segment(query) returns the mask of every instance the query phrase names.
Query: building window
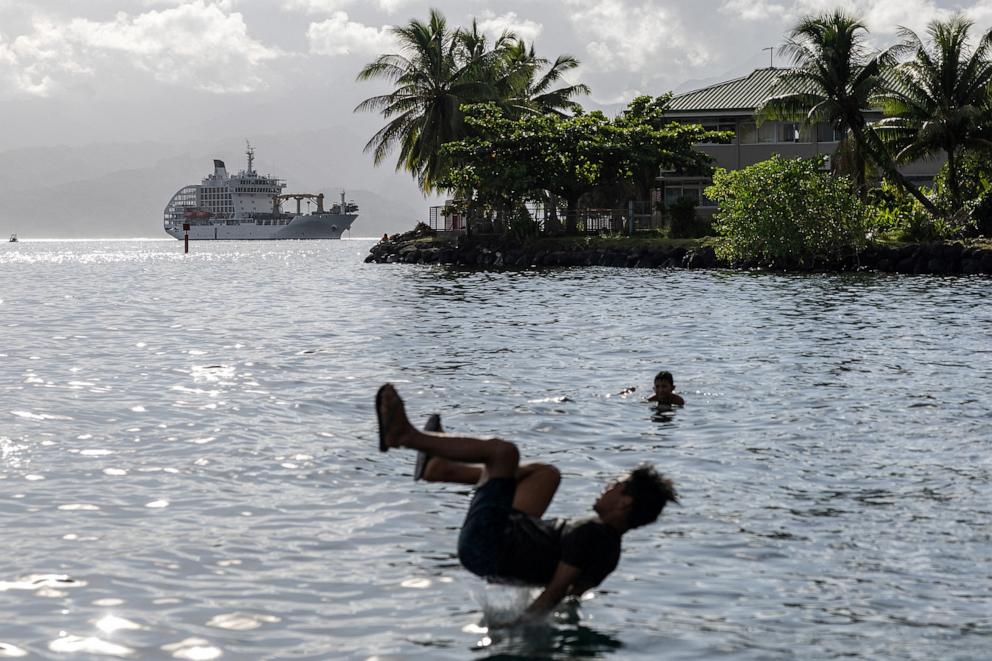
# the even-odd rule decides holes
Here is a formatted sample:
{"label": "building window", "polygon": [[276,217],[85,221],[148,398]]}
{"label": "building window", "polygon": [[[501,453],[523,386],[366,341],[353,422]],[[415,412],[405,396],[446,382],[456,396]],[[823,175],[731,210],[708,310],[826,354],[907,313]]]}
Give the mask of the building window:
{"label": "building window", "polygon": [[778,142],[784,143],[791,142],[799,142],[800,134],[799,123],[783,122],[779,124],[778,138]]}
{"label": "building window", "polygon": [[740,131],[741,144],[772,144],[797,143],[813,143],[814,128],[797,122],[766,121],[759,126],[754,122],[745,122],[741,124]]}
{"label": "building window", "polygon": [[686,198],[692,200],[697,206],[706,207],[717,206],[704,195],[705,188],[710,184],[706,182],[670,183],[666,182],[664,189],[664,199],[666,207],[672,205],[682,198]]}
{"label": "building window", "polygon": [[735,144],[737,137],[737,125],[735,120],[731,118],[721,118],[713,120],[705,120],[700,121],[701,126],[708,131],[713,131],[730,132],[733,136],[729,143],[717,142],[709,141],[704,139],[700,144]]}
{"label": "building window", "polygon": [[827,123],[819,123],[816,127],[818,142],[839,142],[843,137],[843,133],[835,129]]}

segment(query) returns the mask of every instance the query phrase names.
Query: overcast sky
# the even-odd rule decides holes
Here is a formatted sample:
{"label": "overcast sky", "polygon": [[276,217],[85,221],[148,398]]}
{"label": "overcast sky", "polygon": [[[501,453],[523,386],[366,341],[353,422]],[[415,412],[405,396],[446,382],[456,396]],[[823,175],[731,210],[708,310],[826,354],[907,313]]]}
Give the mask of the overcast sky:
{"label": "overcast sky", "polygon": [[572,81],[589,84],[593,96],[584,103],[612,107],[642,93],[655,94],[740,75],[768,63],[766,47],[780,45],[784,34],[800,15],[842,6],[862,13],[879,45],[890,43],[899,24],[922,30],[927,22],[957,10],[965,11],[984,30],[992,25],[992,0],[959,3],[940,0],[573,0],[204,0],[0,0],[0,152],[39,146],[80,146],[98,142],[196,140],[236,135],[338,126],[367,138],[379,123],[375,117],[356,117],[350,110],[361,100],[382,90],[374,83],[355,83],[355,72],[377,54],[393,50],[387,26],[426,16],[430,6],[442,10],[453,25],[466,25],[474,17],[490,33],[508,29],[536,43],[539,55],[572,54],[583,63]]}

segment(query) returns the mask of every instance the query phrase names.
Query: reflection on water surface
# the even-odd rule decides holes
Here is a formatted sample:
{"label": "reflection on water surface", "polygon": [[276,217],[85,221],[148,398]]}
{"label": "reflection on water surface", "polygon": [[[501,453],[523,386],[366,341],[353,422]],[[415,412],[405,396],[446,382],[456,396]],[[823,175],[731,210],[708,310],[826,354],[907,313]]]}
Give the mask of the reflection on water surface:
{"label": "reflection on water surface", "polygon": [[[988,279],[588,269],[494,273],[361,263],[370,241],[198,244],[187,258],[170,242],[22,242],[0,252],[0,516],[0,656],[175,658],[659,658],[775,658],[852,656],[864,658],[982,658],[992,635],[989,442],[992,315]],[[485,604],[476,597],[481,583],[458,567],[453,546],[469,491],[411,482],[412,455],[376,452],[372,393],[387,379],[399,384],[417,420],[439,411],[450,429],[517,440],[527,457],[556,462],[566,475],[551,514],[584,514],[606,480],[647,459],[675,477],[684,500],[657,525],[628,534],[620,568],[580,610],[531,632],[477,629]],[[641,401],[656,370],[671,369],[688,405],[666,412]],[[608,396],[636,384],[637,397]]]}

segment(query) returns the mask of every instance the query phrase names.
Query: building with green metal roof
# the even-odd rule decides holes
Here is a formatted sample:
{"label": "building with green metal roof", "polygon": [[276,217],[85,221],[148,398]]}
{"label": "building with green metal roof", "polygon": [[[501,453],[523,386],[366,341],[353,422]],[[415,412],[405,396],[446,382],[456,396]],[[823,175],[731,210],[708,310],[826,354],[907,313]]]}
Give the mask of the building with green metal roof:
{"label": "building with green metal roof", "polygon": [[[831,126],[822,123],[812,126],[786,121],[765,121],[759,125],[756,119],[756,110],[769,95],[774,84],[787,69],[777,68],[762,68],[748,75],[681,94],[673,98],[667,115],[674,120],[702,124],[706,129],[732,132],[734,138],[727,144],[701,144],[696,147],[712,157],[716,167],[735,170],[766,160],[777,154],[785,157],[810,158],[820,155],[825,157],[825,168],[830,168],[830,160],[839,147],[841,136]],[[702,193],[711,180],[704,177],[678,176],[663,172],[660,178],[660,199],[669,205],[681,197],[687,197],[697,202],[701,214],[710,215],[716,208]],[[942,164],[942,160],[919,161],[901,168],[910,179],[922,182],[931,182]],[[868,111],[880,118],[882,113]]]}

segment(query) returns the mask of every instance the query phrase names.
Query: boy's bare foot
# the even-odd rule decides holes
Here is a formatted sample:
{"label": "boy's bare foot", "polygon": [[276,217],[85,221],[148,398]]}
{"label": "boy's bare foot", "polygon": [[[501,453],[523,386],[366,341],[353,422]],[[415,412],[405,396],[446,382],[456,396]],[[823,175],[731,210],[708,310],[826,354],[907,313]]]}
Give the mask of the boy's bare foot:
{"label": "boy's bare foot", "polygon": [[375,402],[379,431],[379,448],[381,452],[386,452],[390,448],[399,447],[407,433],[412,427],[406,415],[402,399],[391,384],[384,384],[377,393]]}

